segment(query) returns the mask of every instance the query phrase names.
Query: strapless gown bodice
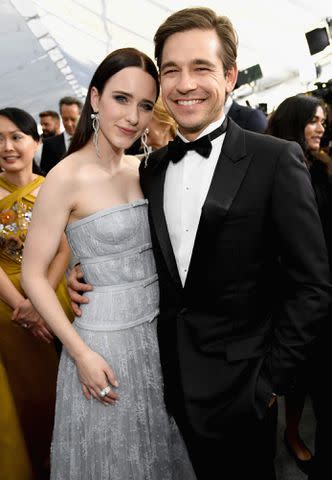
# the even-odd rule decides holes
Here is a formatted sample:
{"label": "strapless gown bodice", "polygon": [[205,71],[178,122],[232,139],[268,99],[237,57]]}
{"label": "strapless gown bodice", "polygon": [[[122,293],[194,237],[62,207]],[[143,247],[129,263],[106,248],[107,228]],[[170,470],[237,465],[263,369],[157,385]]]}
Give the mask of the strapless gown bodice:
{"label": "strapless gown bodice", "polygon": [[[132,203],[102,210],[69,225],[66,230],[67,237],[74,255],[80,262],[84,275],[85,281],[93,286],[93,291],[86,295],[95,299],[88,304],[82,306],[82,317],[74,321],[82,328],[91,328],[101,330],[116,330],[130,327],[145,321],[152,321],[158,313],[159,297],[158,282],[152,248],[147,212],[147,200],[139,200]],[[101,304],[103,311],[108,310],[109,316],[101,315],[99,311]]]}

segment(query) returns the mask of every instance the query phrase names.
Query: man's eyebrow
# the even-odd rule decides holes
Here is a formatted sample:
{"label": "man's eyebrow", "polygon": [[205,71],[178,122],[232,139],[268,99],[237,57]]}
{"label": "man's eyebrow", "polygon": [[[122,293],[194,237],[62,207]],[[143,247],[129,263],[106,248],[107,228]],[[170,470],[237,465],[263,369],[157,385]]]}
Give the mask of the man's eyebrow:
{"label": "man's eyebrow", "polygon": [[206,65],[212,67],[216,66],[215,65],[215,64],[206,59],[202,59],[198,58],[196,60],[195,58],[192,62],[193,65]]}
{"label": "man's eyebrow", "polygon": [[161,71],[165,69],[166,68],[172,67],[176,67],[178,65],[174,62],[172,61],[168,61],[170,62],[167,62],[161,65],[160,69]]}
{"label": "man's eyebrow", "polygon": [[[211,67],[215,67],[215,64],[206,59],[197,58],[197,59],[192,60],[191,64],[194,65],[205,65]],[[179,66],[173,61],[170,61],[161,65],[161,66],[160,70],[162,71],[167,68],[171,67],[175,67]]]}

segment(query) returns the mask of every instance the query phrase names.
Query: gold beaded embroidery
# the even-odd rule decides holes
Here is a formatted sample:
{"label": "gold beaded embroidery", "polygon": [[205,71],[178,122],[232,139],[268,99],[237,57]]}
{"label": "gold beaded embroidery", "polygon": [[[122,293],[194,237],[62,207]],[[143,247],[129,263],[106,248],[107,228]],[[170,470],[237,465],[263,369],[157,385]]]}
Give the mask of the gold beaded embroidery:
{"label": "gold beaded embroidery", "polygon": [[13,204],[11,208],[0,212],[0,249],[11,258],[16,260],[17,262],[21,263],[25,241],[29,224],[31,220],[32,212],[32,207],[28,207],[24,202],[18,201]]}

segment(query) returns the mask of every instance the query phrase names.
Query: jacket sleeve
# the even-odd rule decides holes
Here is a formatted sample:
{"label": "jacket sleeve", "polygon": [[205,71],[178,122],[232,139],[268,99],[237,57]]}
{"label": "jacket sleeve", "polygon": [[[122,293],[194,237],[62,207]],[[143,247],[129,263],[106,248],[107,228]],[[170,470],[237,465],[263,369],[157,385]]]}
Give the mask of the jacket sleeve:
{"label": "jacket sleeve", "polygon": [[276,309],[273,320],[274,332],[272,344],[263,368],[268,369],[273,391],[279,394],[285,393],[290,386],[296,367],[305,360],[310,346],[319,334],[320,329],[327,320],[328,307],[331,299],[331,290],[327,251],[320,219],[309,173],[305,165],[302,161],[302,151],[296,143],[287,143],[281,151],[276,167],[271,201],[272,213],[272,218],[276,226],[277,236],[280,243],[280,268],[282,279],[280,287],[282,291],[280,303]]}
{"label": "jacket sleeve", "polygon": [[45,175],[48,173],[49,169],[50,162],[50,158],[52,155],[50,145],[48,141],[44,139],[43,145],[41,158],[40,165],[41,172]]}

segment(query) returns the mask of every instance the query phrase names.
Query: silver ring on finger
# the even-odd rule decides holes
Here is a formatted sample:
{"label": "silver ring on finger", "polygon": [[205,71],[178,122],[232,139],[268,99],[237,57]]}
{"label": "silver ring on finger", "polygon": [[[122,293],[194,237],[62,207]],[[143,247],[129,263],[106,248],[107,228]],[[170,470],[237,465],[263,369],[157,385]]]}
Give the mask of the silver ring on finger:
{"label": "silver ring on finger", "polygon": [[102,397],[103,398],[104,397],[111,391],[111,387],[109,385],[107,386],[103,389],[101,390],[99,394],[101,398]]}
{"label": "silver ring on finger", "polygon": [[21,326],[26,329],[30,328],[28,327],[30,326],[26,323],[21,323]]}

